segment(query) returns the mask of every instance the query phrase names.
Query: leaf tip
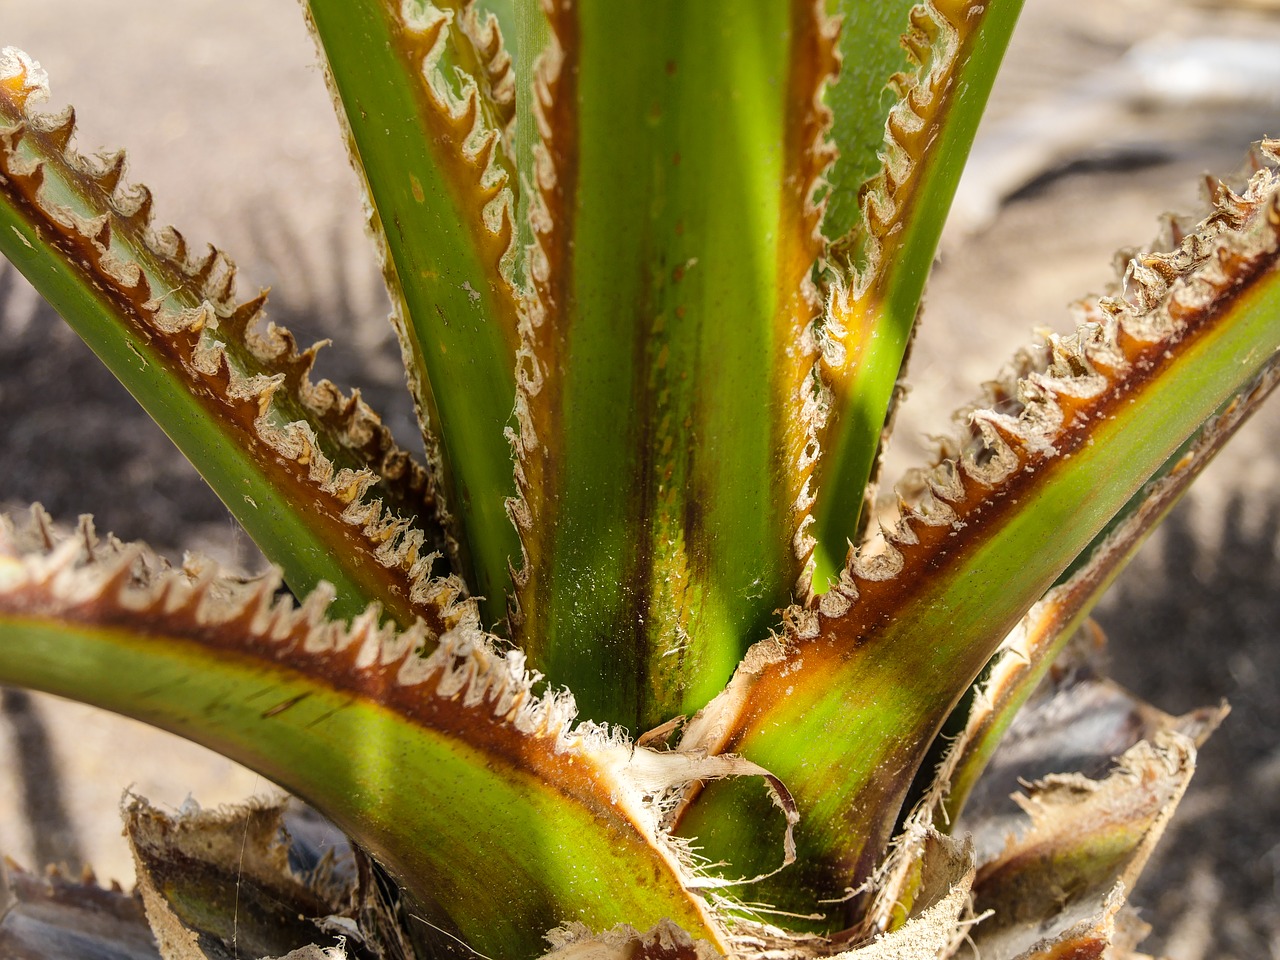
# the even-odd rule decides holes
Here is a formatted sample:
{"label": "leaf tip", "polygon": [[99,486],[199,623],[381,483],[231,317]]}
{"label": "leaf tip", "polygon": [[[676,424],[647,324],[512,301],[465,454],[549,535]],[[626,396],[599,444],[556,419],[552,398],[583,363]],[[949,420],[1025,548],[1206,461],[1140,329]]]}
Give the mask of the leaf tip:
{"label": "leaf tip", "polygon": [[46,101],[49,97],[49,85],[47,73],[38,62],[17,47],[7,46],[0,49],[0,88],[8,98],[14,101],[20,111],[29,104],[33,105]]}

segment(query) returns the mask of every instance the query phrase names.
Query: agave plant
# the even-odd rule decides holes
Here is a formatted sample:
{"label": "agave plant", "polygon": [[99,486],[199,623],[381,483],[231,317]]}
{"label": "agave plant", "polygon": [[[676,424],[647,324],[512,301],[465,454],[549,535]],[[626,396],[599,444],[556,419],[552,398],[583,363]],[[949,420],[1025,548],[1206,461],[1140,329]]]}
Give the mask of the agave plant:
{"label": "agave plant", "polygon": [[[962,430],[877,504],[877,464],[943,218],[1020,4],[1017,0],[545,3],[310,0],[305,8],[363,184],[428,456],[416,464],[360,398],[308,377],[314,354],[264,318],[264,296],[237,301],[231,261],[152,223],[150,193],[124,181],[124,155],[86,156],[73,147],[74,116],[38,112],[47,81],[35,60],[9,47],[0,59],[0,247],[132,391],[277,567],[247,579],[191,557],[175,568],[140,545],[59,529],[40,511],[0,527],[0,680],[85,700],[183,734],[244,763],[319,809],[359,845],[348,857],[314,860],[313,821],[297,810],[167,818],[136,800],[126,812],[148,918],[167,957],[278,953],[341,936],[358,957],[470,952],[493,959],[546,953],[637,956],[1080,957],[1130,955],[1135,928],[1122,903],[1193,771],[1195,750],[1221,711],[1171,718],[1091,676],[1085,638],[1050,670],[1137,544],[1277,380],[1280,187],[1275,144],[1261,143],[1243,179],[1213,184],[1206,218],[1169,218],[1157,248],[1131,258],[1111,295],[1084,302],[1076,331],[1029,348],[962,418]],[[971,794],[1013,723],[1101,760],[1086,776],[1061,770],[1028,788],[1018,820]],[[18,897],[84,906],[100,893],[130,931],[141,917],[106,892],[17,876]],[[1094,704],[1117,722],[1050,729],[1063,697]]]}

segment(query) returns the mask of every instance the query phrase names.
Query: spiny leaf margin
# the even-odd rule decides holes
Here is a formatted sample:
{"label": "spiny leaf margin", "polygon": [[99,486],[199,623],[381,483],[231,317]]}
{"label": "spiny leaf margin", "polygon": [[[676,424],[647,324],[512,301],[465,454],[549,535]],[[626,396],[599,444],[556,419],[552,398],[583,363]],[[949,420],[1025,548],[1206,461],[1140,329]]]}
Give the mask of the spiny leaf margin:
{"label": "spiny leaf margin", "polygon": [[388,430],[358,395],[345,396],[327,380],[313,385],[308,376],[317,348],[299,352],[289,331],[270,325],[258,333],[265,297],[234,301],[235,265],[215,248],[202,257],[192,256],[181,233],[154,226],[150,191],[123,183],[124,155],[89,160],[71,148],[75,114],[39,115],[29,109],[48,95],[42,71],[27,55],[8,47],[0,70],[0,191],[11,230],[0,230],[0,247],[27,273],[166,430],[264,550],[284,567],[294,589],[306,594],[325,576],[348,587],[338,605],[351,615],[375,599],[406,626],[420,615],[441,632],[451,626],[429,599],[440,591],[426,529],[433,529],[423,469],[395,444]]}
{"label": "spiny leaf margin", "polygon": [[[632,744],[620,730],[574,720],[577,707],[565,690],[536,691],[540,678],[527,672],[520,651],[502,650],[471,621],[434,638],[424,623],[400,633],[370,609],[348,624],[324,619],[333,592],[320,588],[299,607],[279,592],[278,574],[249,578],[228,575],[194,556],[176,570],[141,545],[98,538],[87,518],[73,536],[62,536],[37,507],[22,528],[0,517],[0,678],[99,704],[193,737],[250,766],[306,799],[362,841],[423,900],[458,909],[451,892],[469,902],[453,918],[481,950],[533,935],[569,917],[604,926],[626,919],[672,917],[697,935],[723,946],[734,918],[714,903],[728,883],[704,871],[690,846],[665,830],[671,802],[689,780],[746,776],[762,778],[791,825],[795,809],[782,786],[764,769],[735,757],[660,753]],[[396,772],[371,784],[347,765],[351,742],[382,744],[374,765],[398,756]],[[454,795],[466,770],[485,783],[511,783],[496,810],[481,790]],[[526,846],[558,824],[556,848],[512,861],[507,852],[518,836]],[[467,862],[449,844],[457,831],[492,861],[492,871]],[[494,892],[490,910],[475,902],[471,885],[480,871]],[[114,657],[120,675],[102,665],[106,655]]]}
{"label": "spiny leaf margin", "polygon": [[1002,643],[975,689],[965,725],[947,750],[947,758],[935,776],[934,823],[944,831],[959,819],[968,795],[1012,719],[1048,671],[1067,642],[1084,623],[1097,602],[1141,546],[1222,447],[1280,384],[1280,366],[1268,366],[1256,384],[1207,424],[1189,448],[1178,455],[1168,471],[1147,485],[1115,526],[1100,539],[1070,574],[1038,601]]}
{"label": "spiny leaf margin", "polygon": [[932,259],[959,175],[1000,60],[1021,7],[1021,0],[930,0],[912,7],[903,43],[914,69],[893,76],[891,86],[900,97],[886,118],[881,170],[859,190],[860,219],[846,236],[831,238],[822,279],[827,306],[812,331],[820,352],[815,378],[824,384],[829,412],[814,481],[814,521],[804,545],[812,553],[811,590],[824,593],[837,575],[848,543],[859,540],[867,522],[864,501],[873,498],[879,459],[901,391],[899,383]]}
{"label": "spiny leaf margin", "polygon": [[435,4],[413,0],[307,0],[307,20],[319,46],[332,99],[366,197],[369,222],[392,303],[392,314],[425,442],[433,487],[446,528],[448,553],[482,601],[487,619],[494,624],[504,615],[509,563],[520,548],[503,506],[504,494],[514,493],[508,445],[504,437],[515,400],[515,356],[521,310],[513,216],[520,182],[503,141],[511,125],[509,62],[495,22],[467,2]]}
{"label": "spiny leaf margin", "polygon": [[[1275,265],[1280,227],[1280,179],[1273,168],[1277,143],[1264,141],[1242,194],[1220,185],[1211,214],[1192,231],[1180,220],[1168,253],[1141,254],[1130,262],[1122,296],[1103,298],[1083,307],[1084,321],[1074,337],[1053,337],[1017,377],[995,388],[1002,406],[972,412],[967,435],[945,444],[918,503],[905,504],[902,522],[852,557],[838,583],[824,596],[788,612],[785,632],[753,649],[723,696],[691,724],[687,739],[695,750],[737,750],[783,776],[815,830],[796,834],[813,892],[862,882],[872,869],[911,778],[947,712],[1021,615],[1187,437],[1273,359],[1279,338]],[[714,823],[732,823],[728,813],[701,794],[682,826],[706,840]],[[1082,463],[1099,472],[1110,443],[1124,444],[1125,460],[1109,462],[1092,490],[1078,481]],[[753,845],[731,829],[714,848],[721,857]],[[813,844],[840,846],[840,867]],[[1173,381],[1171,371],[1197,370],[1196,378]],[[1042,536],[1049,518],[1071,518]],[[1125,430],[1142,422],[1141,442]],[[882,775],[887,762],[902,779]],[[798,742],[811,745],[796,759]]]}

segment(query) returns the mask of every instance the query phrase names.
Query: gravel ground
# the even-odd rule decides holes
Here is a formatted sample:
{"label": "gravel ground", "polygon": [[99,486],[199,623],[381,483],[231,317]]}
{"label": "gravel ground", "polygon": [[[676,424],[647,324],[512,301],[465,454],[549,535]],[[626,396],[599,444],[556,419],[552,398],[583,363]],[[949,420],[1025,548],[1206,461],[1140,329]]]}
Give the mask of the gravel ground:
{"label": "gravel ground", "polygon": [[[1279,132],[1280,19],[1272,2],[1196,4],[1134,0],[1030,0],[975,154],[982,161],[967,179],[944,243],[911,373],[916,386],[903,410],[888,474],[920,457],[922,434],[946,429],[946,416],[1037,327],[1066,328],[1068,302],[1107,283],[1113,250],[1148,240],[1163,209],[1193,209],[1199,174],[1236,168],[1250,140]],[[403,440],[414,432],[395,350],[382,316],[386,309],[361,229],[358,198],[311,49],[292,4],[221,0],[134,0],[127,21],[109,5],[78,0],[0,1],[0,43],[17,43],[42,61],[53,79],[56,104],[77,103],[83,147],[129,145],[133,175],[154,187],[159,218],[180,224],[191,239],[217,238],[242,264],[242,290],[275,285],[273,316],[307,339],[334,335],[345,349],[322,355],[321,373],[364,390]],[[1280,740],[1279,649],[1273,638],[1280,610],[1277,408],[1252,422],[1123,578],[1099,615],[1113,639],[1114,670],[1122,681],[1171,712],[1229,698],[1234,713],[1206,748],[1198,778],[1136,898],[1156,930],[1146,949],[1182,959],[1280,957]],[[253,568],[258,554],[194,473],[71,333],[10,273],[0,273],[0,409],[0,497],[11,507],[39,499],[62,521],[93,510],[101,526],[174,554],[191,545],[226,561]],[[147,728],[49,698],[6,692],[0,722],[0,765],[16,774],[0,780],[0,849],[25,862],[92,862],[104,877],[132,877],[113,812],[125,787],[174,806],[191,793],[206,804],[236,800],[269,785],[220,758]],[[1195,69],[1217,55],[1230,65],[1207,79]]]}

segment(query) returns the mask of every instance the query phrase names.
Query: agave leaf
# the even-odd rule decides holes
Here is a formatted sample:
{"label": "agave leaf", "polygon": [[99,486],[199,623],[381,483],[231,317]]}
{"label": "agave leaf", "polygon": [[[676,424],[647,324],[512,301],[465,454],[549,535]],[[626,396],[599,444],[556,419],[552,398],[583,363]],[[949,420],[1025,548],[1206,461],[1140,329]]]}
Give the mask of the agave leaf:
{"label": "agave leaf", "polygon": [[953,718],[965,717],[963,724],[947,722],[957,739],[945,738],[950,744],[944,764],[933,779],[944,795],[937,807],[935,826],[944,830],[960,816],[968,796],[1012,720],[1043,679],[1070,638],[1080,629],[1098,600],[1221,447],[1280,384],[1280,369],[1269,367],[1254,387],[1229,403],[1138,494],[1072,566],[1067,576],[1036,603],[1005,640],[970,697]]}
{"label": "agave leaf", "polygon": [[793,596],[803,563],[791,543],[808,510],[807,477],[813,464],[814,350],[808,330],[821,305],[808,273],[821,250],[813,192],[828,160],[821,89],[834,67],[831,28],[814,0],[629,4],[585,2],[553,6],[554,47],[543,61],[538,108],[541,135],[532,304],[521,354],[518,452],[522,495],[514,510],[526,552],[520,575],[519,637],[534,664],[573,689],[593,716],[645,727],[702,705],[722,686],[751,640],[763,633]]}
{"label": "agave leaf", "polygon": [[439,633],[472,614],[462,602],[447,609],[436,601],[461,589],[460,583],[431,579],[433,556],[414,520],[429,527],[423,470],[393,444],[390,434],[358,396],[345,397],[330,383],[311,384],[307,378],[315,348],[299,353],[289,332],[271,325],[261,334],[253,328],[262,316],[262,296],[239,305],[233,300],[234,267],[218,250],[193,259],[181,234],[153,227],[147,189],[122,186],[124,155],[90,161],[71,149],[74,115],[40,116],[28,110],[46,91],[38,65],[11,48],[0,60],[0,251],[4,252],[80,334],[180,447],[268,556],[281,565],[292,588],[305,595],[324,579],[338,587],[337,614],[354,615],[374,600],[406,626],[421,616]]}
{"label": "agave leaf", "polygon": [[[794,608],[786,634],[755,649],[724,694],[689,730],[691,750],[733,750],[771,769],[794,793],[805,818],[796,838],[805,872],[798,903],[770,890],[784,908],[810,912],[816,899],[862,883],[891,830],[907,788],[943,720],[1012,627],[1147,480],[1205,420],[1268,366],[1280,341],[1280,278],[1275,271],[1280,179],[1269,167],[1256,173],[1242,197],[1223,187],[1212,215],[1168,254],[1142,254],[1130,262],[1123,296],[1097,302],[1075,338],[1050,340],[1043,371],[1028,373],[1006,397],[1005,412],[976,411],[969,434],[928,477],[928,495],[882,543],[854,557],[837,586],[809,608]],[[681,829],[698,836],[717,857],[760,844],[724,789],[699,796]]]}
{"label": "agave leaf", "polygon": [[502,138],[514,115],[514,74],[494,20],[479,17],[471,4],[406,0],[310,0],[309,20],[327,59],[327,76],[371,203],[371,226],[379,242],[396,325],[424,431],[468,580],[484,599],[491,622],[503,614],[509,564],[519,556],[519,544],[504,509],[503,494],[515,495],[506,430],[515,401],[515,359],[521,313],[514,281],[514,192],[520,188]]}
{"label": "agave leaf", "polygon": [[[824,226],[833,241],[826,311],[816,333],[822,356],[821,375],[829,394],[829,425],[821,436],[822,455],[814,476],[813,589],[823,593],[839,575],[851,541],[858,540],[863,504],[941,230],[983,108],[1022,4],[1021,0],[931,0],[910,9],[910,29],[903,39],[915,69],[894,76],[892,83],[900,98],[889,112],[884,128],[882,169],[857,192],[860,216],[841,234],[832,233],[832,226],[844,228],[850,217],[840,202]],[[834,187],[849,188],[861,162],[856,154],[833,168]],[[841,0],[851,24],[880,23],[880,14],[869,14],[861,0]],[[855,127],[835,130],[842,153],[866,140],[867,133]],[[864,55],[859,41],[850,40],[845,61]],[[870,107],[865,87],[857,102]]]}
{"label": "agave leaf", "polygon": [[[399,634],[370,610],[348,625],[323,620],[327,591],[314,593],[300,610],[276,594],[278,580],[231,578],[195,560],[175,571],[140,546],[96,540],[87,522],[73,538],[59,538],[39,512],[23,531],[0,525],[0,680],[70,696],[183,734],[236,759],[308,801],[361,841],[419,901],[438,905],[453,934],[490,956],[538,952],[542,932],[572,919],[602,930],[623,921],[652,925],[664,916],[723,950],[726,927],[696,889],[722,882],[694,870],[687,850],[661,830],[670,794],[692,780],[745,775],[776,782],[760,767],[730,756],[699,758],[638,748],[617,733],[589,724],[571,726],[575,705],[566,693],[535,694],[521,654],[499,652],[475,626],[455,626],[428,654],[424,626]],[[795,816],[786,796],[773,789],[774,798]]]}
{"label": "agave leaf", "polygon": [[1077,775],[1052,776],[1033,785],[1027,795],[1016,798],[1032,822],[1020,835],[1010,836],[1002,854],[980,866],[974,885],[975,910],[992,914],[972,931],[973,955],[992,959],[1100,956],[1109,941],[1114,918],[1168,822],[1195,768],[1195,747],[1190,739],[1177,733],[1165,733],[1133,746],[1119,760],[1115,771],[1099,782]]}
{"label": "agave leaf", "polygon": [[159,960],[160,955],[138,896],[125,894],[116,883],[103,889],[90,874],[79,880],[72,880],[57,871],[43,876],[25,872],[11,862],[4,863],[0,878],[0,955],[15,960],[64,960],[70,956],[80,960]]}

